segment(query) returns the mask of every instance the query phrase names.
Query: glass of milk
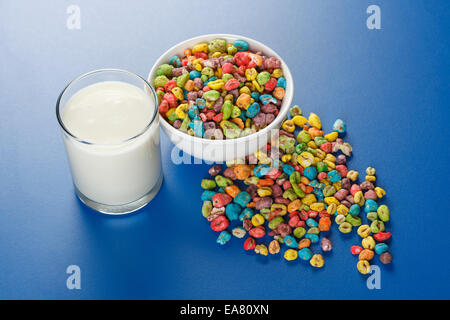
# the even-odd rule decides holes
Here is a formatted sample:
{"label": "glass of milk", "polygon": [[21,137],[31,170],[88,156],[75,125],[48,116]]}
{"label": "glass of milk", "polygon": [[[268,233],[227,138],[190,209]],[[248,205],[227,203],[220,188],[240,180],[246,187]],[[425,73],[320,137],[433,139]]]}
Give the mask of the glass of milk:
{"label": "glass of milk", "polygon": [[117,69],[100,69],[80,76],[67,85],[58,98],[56,109],[57,118],[60,125],[73,179],[76,194],[83,203],[95,210],[109,214],[123,214],[135,211],[146,205],[159,191],[163,178],[161,166],[159,127],[159,118],[157,108],[157,98],[154,90],[144,79],[133,73]]}

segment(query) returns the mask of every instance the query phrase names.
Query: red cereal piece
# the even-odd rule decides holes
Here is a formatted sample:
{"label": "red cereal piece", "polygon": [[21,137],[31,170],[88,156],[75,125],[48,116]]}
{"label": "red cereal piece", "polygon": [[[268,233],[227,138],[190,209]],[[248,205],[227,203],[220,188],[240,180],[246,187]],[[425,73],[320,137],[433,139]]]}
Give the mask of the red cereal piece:
{"label": "red cereal piece", "polygon": [[393,235],[389,232],[379,232],[375,234],[374,233],[373,237],[375,240],[380,241],[384,241],[390,238]]}
{"label": "red cereal piece", "polygon": [[270,78],[268,82],[266,83],[264,87],[265,89],[266,90],[270,92],[271,91],[273,91],[277,84],[277,80],[274,78]]}
{"label": "red cereal piece", "polygon": [[213,202],[213,206],[219,208],[223,207],[230,203],[232,201],[232,197],[225,193],[216,193],[212,198]]}
{"label": "red cereal piece", "polygon": [[219,231],[219,232],[224,230],[229,226],[229,222],[227,218],[225,216],[221,215],[222,216],[219,216],[211,222],[211,229],[215,231]]}
{"label": "red cereal piece", "polygon": [[225,73],[232,73],[234,68],[233,66],[234,65],[230,63],[226,63],[222,65],[222,72]]}
{"label": "red cereal piece", "polygon": [[256,242],[254,238],[250,237],[249,237],[245,240],[244,245],[244,249],[248,251],[249,250],[253,250],[255,248],[256,244]]}
{"label": "red cereal piece", "polygon": [[353,245],[350,249],[352,254],[355,255],[359,255],[363,249],[362,247],[354,245],[354,247]]}
{"label": "red cereal piece", "polygon": [[327,142],[322,144],[321,143],[320,149],[325,152],[328,153],[330,153],[332,150],[332,144],[331,142]]}
{"label": "red cereal piece", "polygon": [[250,230],[249,231],[250,236],[254,237],[255,238],[261,238],[266,234],[265,229],[263,226],[258,226],[256,227],[255,227]]}

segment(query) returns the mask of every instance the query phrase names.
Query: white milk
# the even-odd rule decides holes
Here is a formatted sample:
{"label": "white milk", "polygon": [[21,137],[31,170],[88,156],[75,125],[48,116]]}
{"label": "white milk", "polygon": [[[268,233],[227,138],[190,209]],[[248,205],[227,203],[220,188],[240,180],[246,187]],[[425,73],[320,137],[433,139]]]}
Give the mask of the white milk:
{"label": "white milk", "polygon": [[[75,186],[86,197],[98,203],[109,205],[122,205],[138,200],[148,193],[158,182],[161,176],[161,172],[158,119],[156,118],[150,127],[146,129],[152,118],[155,111],[155,104],[152,97],[136,86],[124,82],[114,81],[106,81],[91,85],[80,90],[69,99],[64,108],[61,115],[62,121],[68,131],[77,138],[92,144],[82,143],[65,134],[64,141],[67,151]],[[142,133],[146,131],[136,138],[125,141]]]}

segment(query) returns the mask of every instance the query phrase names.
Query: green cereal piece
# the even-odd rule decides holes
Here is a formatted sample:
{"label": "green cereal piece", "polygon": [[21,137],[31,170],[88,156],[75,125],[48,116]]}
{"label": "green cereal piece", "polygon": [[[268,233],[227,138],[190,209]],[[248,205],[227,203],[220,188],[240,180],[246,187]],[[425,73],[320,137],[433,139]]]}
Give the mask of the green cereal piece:
{"label": "green cereal piece", "polygon": [[273,219],[269,221],[268,226],[272,230],[277,228],[281,223],[284,223],[284,218],[280,216],[277,216],[273,218]]}
{"label": "green cereal piece", "polygon": [[203,98],[208,101],[211,102],[213,102],[219,99],[220,95],[220,93],[216,90],[210,90],[206,92],[205,92],[202,97]]}
{"label": "green cereal piece", "polygon": [[357,227],[361,225],[362,223],[362,221],[360,217],[351,215],[352,214],[348,214],[345,220],[349,223],[354,227]]}
{"label": "green cereal piece", "polygon": [[222,79],[225,83],[230,79],[234,78],[232,74],[228,73],[226,73],[222,75]]}
{"label": "green cereal piece", "polygon": [[323,193],[325,197],[329,197],[335,194],[336,192],[336,188],[332,185],[328,185],[324,187],[323,192]]}
{"label": "green cereal piece", "polygon": [[161,76],[157,76],[154,80],[154,85],[156,88],[160,87],[164,87],[164,85],[170,80],[164,75],[159,75]]}
{"label": "green cereal piece", "polygon": [[189,74],[190,73],[186,72],[184,73],[180,76],[177,78],[176,82],[178,87],[183,88],[184,88],[185,84],[189,78]]}
{"label": "green cereal piece", "polygon": [[328,142],[324,137],[320,136],[314,138],[314,143],[315,141],[316,145],[320,147],[322,144]]}
{"label": "green cereal piece", "polygon": [[201,183],[201,187],[206,190],[210,190],[215,188],[217,186],[215,181],[210,179],[202,179]]}
{"label": "green cereal piece", "polygon": [[327,164],[321,161],[317,163],[317,170],[319,173],[322,172],[328,172],[328,168]]}
{"label": "green cereal piece", "polygon": [[370,226],[372,233],[376,234],[377,233],[386,231],[385,230],[385,226],[383,221],[376,220],[372,222]]}
{"label": "green cereal piece", "polygon": [[295,152],[298,154],[301,154],[306,148],[306,144],[302,142],[302,143],[297,144],[295,148]]}
{"label": "green cereal piece", "polygon": [[373,221],[377,220],[378,217],[377,212],[368,212],[366,216],[368,220]]}
{"label": "green cereal piece", "polygon": [[291,154],[295,151],[295,139],[291,137],[289,137],[285,135],[280,135],[279,140],[279,147],[284,153]]}
{"label": "green cereal piece", "polygon": [[157,90],[156,93],[158,99],[158,103],[162,103],[161,102],[165,93],[163,90]]}
{"label": "green cereal piece", "polygon": [[206,75],[201,75],[201,77],[200,77],[203,82],[205,82],[210,78]]}
{"label": "green cereal piece", "polygon": [[390,220],[390,214],[389,209],[386,205],[382,204],[384,205],[379,206],[377,210],[377,215],[381,221],[386,222]]}
{"label": "green cereal piece", "polygon": [[224,134],[227,138],[232,139],[239,137],[241,130],[238,125],[237,125],[234,123],[227,120],[223,120],[221,123],[221,126]]}
{"label": "green cereal piece", "polygon": [[301,238],[305,235],[306,231],[305,228],[301,227],[298,227],[294,229],[293,233],[295,237],[300,239]]}
{"label": "green cereal piece", "polygon": [[163,64],[161,65],[160,65],[156,72],[156,75],[159,76],[163,75],[169,77],[172,75],[172,69],[175,67],[169,64]]}
{"label": "green cereal piece", "polygon": [[254,185],[258,184],[260,179],[258,179],[260,178],[256,176],[252,176],[248,178],[247,177],[244,181],[244,184],[249,185]]}
{"label": "green cereal piece", "polygon": [[289,110],[291,116],[293,117],[298,115],[300,116],[302,115],[302,111],[300,107],[298,105],[294,105],[290,110],[290,112]]}
{"label": "green cereal piece", "polygon": [[221,175],[216,175],[215,177],[215,181],[217,185],[218,186],[224,188],[229,187],[227,186],[233,185],[233,181],[232,180]]}
{"label": "green cereal piece", "polygon": [[208,45],[208,49],[210,53],[220,52],[221,53],[225,53],[227,49],[227,41],[224,39],[217,38],[210,41]]}
{"label": "green cereal piece", "polygon": [[214,70],[210,67],[204,67],[201,72],[201,74],[207,76],[208,78],[208,79],[214,76]]}
{"label": "green cereal piece", "polygon": [[189,129],[189,125],[191,121],[189,117],[185,117],[183,120],[183,121],[179,129],[181,131],[185,132]]}
{"label": "green cereal piece", "polygon": [[307,232],[309,234],[314,234],[318,235],[320,232],[319,228],[317,227],[311,227],[313,228],[309,228]]}
{"label": "green cereal piece", "polygon": [[307,131],[303,130],[302,131],[301,130],[297,136],[297,140],[299,143],[303,143],[307,144],[312,139],[310,135]]}
{"label": "green cereal piece", "polygon": [[231,45],[227,47],[227,52],[230,56],[234,56],[235,52],[236,54],[238,50],[237,49],[234,45]]}
{"label": "green cereal piece", "polygon": [[231,118],[236,118],[240,116],[241,114],[241,109],[239,107],[235,106],[233,106],[232,109],[231,114]]}
{"label": "green cereal piece", "polygon": [[263,86],[270,80],[271,76],[269,72],[265,71],[263,71],[258,74],[256,78],[257,82],[262,86]]}
{"label": "green cereal piece", "polygon": [[212,208],[213,206],[211,201],[207,200],[208,201],[204,201],[202,207],[202,214],[205,218],[209,216],[211,214]]}
{"label": "green cereal piece", "polygon": [[285,199],[290,199],[288,200],[293,201],[298,198],[298,196],[295,192],[293,188],[286,189],[283,193],[282,197]]}
{"label": "green cereal piece", "polygon": [[233,106],[231,101],[230,100],[226,100],[223,104],[221,110],[223,114],[223,120],[225,120],[229,119],[232,113]]}
{"label": "green cereal piece", "polygon": [[303,203],[299,209],[300,210],[309,211],[310,209],[310,207],[308,205],[304,204]]}
{"label": "green cereal piece", "polygon": [[338,228],[341,233],[350,233],[352,230],[352,226],[349,222],[345,221],[346,222],[341,223]]}

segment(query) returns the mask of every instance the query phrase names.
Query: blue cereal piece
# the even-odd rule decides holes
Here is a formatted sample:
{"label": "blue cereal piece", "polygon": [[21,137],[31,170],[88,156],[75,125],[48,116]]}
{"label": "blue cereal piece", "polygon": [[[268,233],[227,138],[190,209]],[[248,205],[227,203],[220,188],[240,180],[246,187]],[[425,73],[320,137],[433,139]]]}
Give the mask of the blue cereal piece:
{"label": "blue cereal piece", "polygon": [[198,98],[195,100],[195,104],[201,109],[205,108],[206,106],[206,100],[202,98]]}
{"label": "blue cereal piece", "polygon": [[304,176],[310,180],[311,180],[315,179],[317,175],[317,171],[315,167],[311,166],[307,167],[303,170],[303,176]]}
{"label": "blue cereal piece", "polygon": [[216,242],[222,245],[226,244],[231,238],[231,234],[227,230],[223,230],[219,235]]}
{"label": "blue cereal piece", "polygon": [[226,205],[226,212],[225,210],[226,215],[230,221],[237,220],[239,217],[242,208],[238,204],[234,203],[228,203],[230,204]]}
{"label": "blue cereal piece", "polygon": [[170,64],[174,65],[173,66],[178,68],[181,67],[181,61],[179,57],[177,56],[173,56],[170,60]]}
{"label": "blue cereal piece", "polygon": [[284,77],[280,77],[279,79],[278,77],[277,84],[276,86],[279,87],[283,87],[281,88],[286,89],[286,79]]}
{"label": "blue cereal piece", "polygon": [[234,199],[234,202],[238,204],[243,208],[246,208],[247,204],[251,201],[251,197],[250,194],[245,191],[241,191]]}
{"label": "blue cereal piece", "polygon": [[236,47],[238,51],[247,51],[249,48],[249,44],[244,40],[235,40],[234,42],[234,46]]}
{"label": "blue cereal piece", "polygon": [[[246,116],[249,118],[252,118],[256,116],[260,110],[260,107],[258,103],[256,102],[255,102],[249,106],[246,112]],[[244,119],[243,121],[245,121]],[[242,113],[241,114],[242,116]]]}
{"label": "blue cereal piece", "polygon": [[292,248],[296,248],[298,247],[298,243],[294,237],[289,235],[288,235],[283,238],[284,245],[285,243],[288,247]]}
{"label": "blue cereal piece", "polygon": [[306,221],[307,226],[311,228],[316,227],[318,227],[318,222],[315,220],[311,218],[308,218]]}
{"label": "blue cereal piece", "polygon": [[199,113],[199,109],[197,105],[192,105],[190,108],[189,106],[188,115],[190,119],[194,119]]}
{"label": "blue cereal piece", "polygon": [[354,216],[359,215],[360,211],[360,206],[357,204],[353,204],[350,208],[348,212],[350,214]]}
{"label": "blue cereal piece", "polygon": [[203,202],[204,201],[212,201],[212,197],[216,194],[216,192],[209,190],[205,190],[202,194],[201,198]]}
{"label": "blue cereal piece", "polygon": [[369,199],[365,201],[365,205],[364,210],[366,213],[377,211],[378,207],[378,205],[375,200]]}
{"label": "blue cereal piece", "polygon": [[289,175],[289,176],[295,171],[294,167],[288,164],[285,164],[283,167],[283,172]]}
{"label": "blue cereal piece", "polygon": [[315,234],[313,234],[307,233],[305,236],[305,238],[309,239],[311,242],[312,243],[317,243],[319,240],[319,236]]}
{"label": "blue cereal piece", "polygon": [[389,246],[387,244],[383,243],[378,243],[377,245],[376,243],[374,250],[376,254],[381,254],[388,251],[389,250]]}
{"label": "blue cereal piece", "polygon": [[341,180],[341,175],[337,170],[333,170],[329,172],[328,171],[328,176],[329,180],[333,183],[337,182]]}
{"label": "blue cereal piece", "polygon": [[239,220],[242,221],[246,220],[247,219],[251,219],[251,218],[254,214],[253,210],[250,208],[244,208],[239,216]]}
{"label": "blue cereal piece", "polygon": [[251,93],[251,98],[252,98],[256,101],[258,101],[260,97],[260,93],[256,91]]}
{"label": "blue cereal piece", "polygon": [[277,99],[272,96],[273,95],[267,94],[262,94],[259,99],[263,105],[270,103],[276,104],[277,103]]}
{"label": "blue cereal piece", "polygon": [[201,76],[201,72],[200,72],[196,70],[192,70],[194,71],[190,71],[189,76],[190,79],[192,80],[196,78],[200,78]]}
{"label": "blue cereal piece", "polygon": [[344,121],[340,119],[338,119],[334,122],[333,126],[333,130],[339,132],[337,133],[342,133],[346,132],[346,125]]}
{"label": "blue cereal piece", "polygon": [[269,173],[270,169],[270,166],[266,164],[261,164],[257,166],[256,166],[253,170],[254,175],[260,178],[264,176]]}
{"label": "blue cereal piece", "polygon": [[189,123],[189,127],[192,128],[196,136],[201,137],[203,137],[205,132],[204,127],[204,125],[203,121],[199,120],[194,120]]}
{"label": "blue cereal piece", "polygon": [[298,251],[298,255],[300,259],[307,261],[311,259],[313,254],[312,251],[308,248],[302,248],[302,249]]}

